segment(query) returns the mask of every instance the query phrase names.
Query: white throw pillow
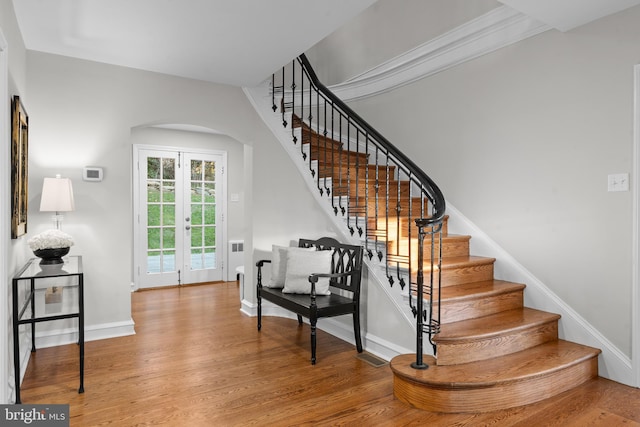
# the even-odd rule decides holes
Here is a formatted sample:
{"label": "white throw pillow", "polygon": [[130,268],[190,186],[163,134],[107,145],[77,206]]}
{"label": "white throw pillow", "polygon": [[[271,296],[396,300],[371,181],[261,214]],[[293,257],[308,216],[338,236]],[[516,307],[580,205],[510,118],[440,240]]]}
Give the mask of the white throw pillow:
{"label": "white throw pillow", "polygon": [[270,288],[283,288],[285,283],[287,259],[287,254],[290,249],[306,251],[315,251],[315,248],[305,248],[291,247],[276,245],[272,245],[271,266],[271,279],[263,286]]}
{"label": "white throw pillow", "polygon": [[[331,263],[333,251],[329,250],[318,251],[290,250],[287,253],[285,281],[282,293],[310,294],[311,290],[311,284],[307,278],[313,273],[331,273]],[[329,282],[329,278],[319,278],[316,287],[316,295],[330,295]]]}
{"label": "white throw pillow", "polygon": [[264,285],[265,287],[274,288],[283,288],[284,286],[286,267],[286,262],[287,258],[286,254],[288,248],[284,246],[272,245],[271,266],[271,277],[269,282]]}

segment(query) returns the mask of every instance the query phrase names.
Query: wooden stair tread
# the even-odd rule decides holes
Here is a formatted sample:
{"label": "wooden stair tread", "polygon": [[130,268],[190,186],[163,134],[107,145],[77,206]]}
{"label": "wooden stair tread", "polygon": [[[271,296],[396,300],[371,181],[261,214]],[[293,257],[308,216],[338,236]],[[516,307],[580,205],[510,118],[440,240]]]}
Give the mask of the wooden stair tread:
{"label": "wooden stair tread", "polygon": [[451,286],[442,288],[441,295],[441,300],[443,305],[448,302],[453,302],[468,299],[475,299],[487,297],[498,294],[506,293],[524,289],[526,285],[522,284],[494,279],[495,280],[460,284],[462,285]]}
{"label": "wooden stair tread", "polygon": [[[491,264],[495,262],[495,258],[476,256],[471,255],[469,256],[451,257],[442,259],[442,263],[441,266],[442,270],[466,266],[474,265],[478,265]],[[425,267],[428,269],[428,266]]]}
{"label": "wooden stair tread", "polygon": [[507,382],[523,381],[528,378],[554,374],[554,372],[597,356],[602,350],[562,340],[550,342],[522,351],[486,360],[457,365],[437,366],[434,358],[430,356],[425,356],[424,360],[430,367],[425,370],[414,370],[409,364],[415,360],[415,355],[404,355],[398,356],[391,361],[391,367],[395,374],[400,375],[427,386],[446,389],[481,388],[492,387]]}
{"label": "wooden stair tread", "polygon": [[[465,235],[449,234],[444,234],[443,232],[442,239],[443,245],[450,242],[452,243],[457,242],[465,242],[470,240],[470,236]],[[368,228],[369,231],[374,232],[384,232],[388,230],[381,228]],[[430,245],[430,237],[425,237],[424,245]],[[387,244],[392,244],[395,240],[386,240]],[[435,243],[436,247],[438,244],[437,239]],[[391,237],[395,237],[393,234]]]}
{"label": "wooden stair tread", "polygon": [[523,308],[504,311],[492,315],[445,324],[441,326],[441,332],[434,337],[436,343],[462,339],[469,340],[485,339],[491,337],[509,334],[516,331],[559,320],[560,315],[524,307]]}

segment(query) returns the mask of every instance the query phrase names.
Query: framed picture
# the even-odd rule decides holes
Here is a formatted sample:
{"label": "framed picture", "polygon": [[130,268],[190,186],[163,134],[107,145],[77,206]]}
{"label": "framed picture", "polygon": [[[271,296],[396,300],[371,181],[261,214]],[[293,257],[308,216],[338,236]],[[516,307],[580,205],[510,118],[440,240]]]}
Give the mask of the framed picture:
{"label": "framed picture", "polygon": [[11,236],[13,240],[27,233],[27,226],[28,190],[28,117],[24,108],[18,96],[14,96],[12,100],[12,136],[11,159],[11,192],[12,196],[11,207],[12,211],[11,220]]}

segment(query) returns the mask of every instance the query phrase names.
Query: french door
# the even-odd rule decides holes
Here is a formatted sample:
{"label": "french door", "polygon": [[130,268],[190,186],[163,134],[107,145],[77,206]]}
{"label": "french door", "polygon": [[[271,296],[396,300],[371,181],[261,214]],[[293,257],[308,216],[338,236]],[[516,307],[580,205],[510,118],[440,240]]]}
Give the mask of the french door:
{"label": "french door", "polygon": [[205,152],[186,152],[156,148],[152,149],[136,147],[137,159],[137,188],[136,261],[137,285],[142,288],[223,280],[223,269],[224,229],[222,225],[224,206],[224,171],[226,159],[225,153]]}

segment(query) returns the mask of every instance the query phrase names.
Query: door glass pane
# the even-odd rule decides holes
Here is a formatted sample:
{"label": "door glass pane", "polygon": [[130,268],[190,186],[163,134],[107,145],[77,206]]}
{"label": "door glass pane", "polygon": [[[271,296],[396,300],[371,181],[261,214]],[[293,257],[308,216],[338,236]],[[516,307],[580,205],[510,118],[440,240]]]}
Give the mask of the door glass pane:
{"label": "door glass pane", "polygon": [[207,181],[215,181],[215,162],[211,161],[207,161],[205,162],[204,163],[204,180]]}
{"label": "door glass pane", "polygon": [[147,182],[147,201],[150,202],[159,202],[160,200],[160,180],[151,180]]}
{"label": "door glass pane", "polygon": [[161,273],[161,251],[147,251],[147,273]]}
{"label": "door glass pane", "polygon": [[163,234],[162,245],[163,249],[175,249],[175,227],[166,227],[164,228],[163,229]]}
{"label": "door glass pane", "polygon": [[211,203],[215,203],[215,193],[216,195],[215,188],[215,183],[205,183],[205,188],[204,193],[207,197],[206,201]]}
{"label": "door glass pane", "polygon": [[209,204],[204,206],[204,224],[209,225],[214,225],[216,222],[216,206],[213,204]]}
{"label": "door glass pane", "polygon": [[194,270],[203,269],[204,265],[203,263],[203,259],[202,255],[203,255],[202,249],[198,248],[197,249],[193,248],[191,250],[191,269]]}
{"label": "door glass pane", "polygon": [[156,249],[156,250],[161,248],[160,235],[160,231],[161,229],[157,227],[153,228],[149,227],[147,231],[147,248],[150,249]]}
{"label": "door glass pane", "polygon": [[204,267],[207,268],[216,268],[216,264],[215,249],[211,248],[206,248],[205,250],[204,263]]}
{"label": "door glass pane", "polygon": [[215,247],[216,243],[216,228],[214,227],[205,227],[204,234],[204,246],[213,247]]}
{"label": "door glass pane", "polygon": [[168,251],[164,250],[163,253],[162,262],[164,271],[176,271],[176,255],[175,250],[170,250]]}
{"label": "door glass pane", "polygon": [[191,232],[191,244],[192,248],[198,248],[202,247],[202,227],[192,227]]}
{"label": "door glass pane", "polygon": [[147,225],[157,227],[161,225],[160,204],[149,204],[147,208]]}
{"label": "door glass pane", "polygon": [[161,170],[160,166],[161,162],[161,158],[157,157],[147,157],[147,180],[160,179],[161,177]]}
{"label": "door glass pane", "polygon": [[192,182],[191,185],[191,201],[194,202],[202,202],[203,191],[202,188],[202,184],[198,182]]}
{"label": "door glass pane", "polygon": [[175,225],[175,205],[173,204],[165,204],[164,206],[163,204],[162,223],[165,225]]}
{"label": "door glass pane", "polygon": [[162,202],[169,203],[175,203],[175,180],[162,180]]}
{"label": "door glass pane", "polygon": [[194,181],[202,181],[202,166],[203,162],[198,160],[192,160],[191,163],[191,180]]}
{"label": "door glass pane", "polygon": [[191,218],[192,224],[196,225],[200,225],[203,223],[202,220],[202,205],[200,204],[192,204],[191,207]]}
{"label": "door glass pane", "polygon": [[170,158],[166,159],[163,159],[162,166],[163,164],[162,177],[163,179],[170,180],[175,180],[175,163],[174,159]]}

